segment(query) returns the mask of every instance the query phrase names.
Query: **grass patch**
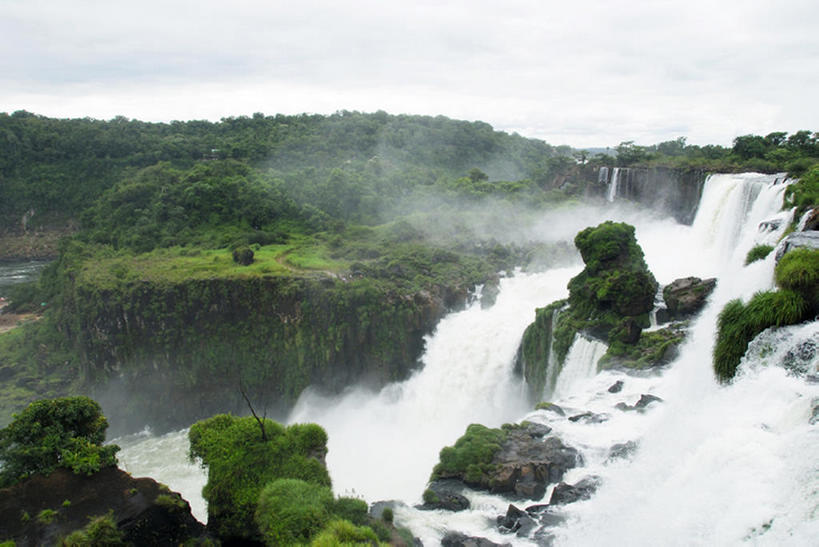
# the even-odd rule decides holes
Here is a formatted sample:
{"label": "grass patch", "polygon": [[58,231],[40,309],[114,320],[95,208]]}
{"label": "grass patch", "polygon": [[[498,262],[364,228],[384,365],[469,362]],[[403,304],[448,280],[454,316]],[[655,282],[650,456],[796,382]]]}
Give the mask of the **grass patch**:
{"label": "grass patch", "polygon": [[774,247],[770,245],[764,245],[760,244],[753,247],[748,253],[745,260],[745,265],[748,265],[754,262],[765,259],[769,254],[773,251]]}

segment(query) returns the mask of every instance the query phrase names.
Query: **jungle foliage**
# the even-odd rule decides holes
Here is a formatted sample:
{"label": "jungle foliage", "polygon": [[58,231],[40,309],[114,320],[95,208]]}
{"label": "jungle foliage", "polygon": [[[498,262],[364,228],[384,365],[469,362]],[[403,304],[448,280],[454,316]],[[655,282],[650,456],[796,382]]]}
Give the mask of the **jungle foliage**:
{"label": "jungle foliage", "polygon": [[67,468],[78,474],[92,474],[104,467],[116,466],[116,453],[120,448],[115,445],[103,445],[108,424],[98,403],[86,397],[67,397],[35,401],[13,419],[9,425],[0,431],[0,487],[6,487],[37,473],[47,474],[59,467]]}
{"label": "jungle foliage", "polygon": [[327,435],[321,427],[314,424],[297,424],[286,427],[267,419],[263,420],[265,439],[261,435],[259,423],[252,417],[241,418],[223,414],[195,423],[189,431],[190,456],[193,461],[199,459],[208,472],[208,480],[203,490],[203,496],[208,503],[208,526],[222,538],[259,540],[267,530],[259,530],[254,517],[262,490],[276,479],[294,479],[330,490],[330,478],[323,461],[326,450]]}
{"label": "jungle foliage", "polygon": [[779,290],[756,293],[745,305],[739,298],[728,302],[719,315],[717,329],[717,337],[713,353],[715,374],[723,382],[733,379],[750,342],[761,332],[770,327],[796,324],[814,317],[819,311],[819,251],[810,249],[795,249],[785,254],[780,260],[775,269],[775,279]]}

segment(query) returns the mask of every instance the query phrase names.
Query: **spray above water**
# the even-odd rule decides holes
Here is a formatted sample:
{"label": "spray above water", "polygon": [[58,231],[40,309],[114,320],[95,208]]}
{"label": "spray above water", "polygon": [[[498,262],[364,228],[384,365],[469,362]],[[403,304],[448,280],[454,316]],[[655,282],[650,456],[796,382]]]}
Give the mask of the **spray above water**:
{"label": "spray above water", "polygon": [[[593,498],[564,507],[566,523],[553,530],[556,545],[652,545],[815,544],[819,529],[819,428],[809,420],[819,398],[819,386],[778,365],[790,353],[792,361],[809,372],[818,366],[808,347],[816,337],[815,325],[792,327],[794,333],[763,333],[742,364],[739,375],[730,386],[720,386],[713,377],[711,357],[717,315],[726,301],[772,287],[774,256],[744,267],[744,256],[755,243],[776,244],[790,220],[790,212],[780,212],[784,187],[773,175],[714,175],[707,180],[695,221],[691,227],[612,205],[605,212],[568,218],[565,227],[542,223],[543,232],[574,230],[609,219],[633,224],[650,269],[662,284],[686,276],[719,277],[708,306],[692,324],[679,358],[660,374],[637,377],[614,371],[595,372],[601,346],[585,340],[569,352],[584,357],[568,362],[551,400],[570,411],[591,412],[604,418],[598,423],[583,423],[543,411],[530,411],[523,386],[513,374],[513,358],[524,329],[533,320],[534,310],[566,296],[568,280],[580,270],[580,266],[502,278],[496,306],[485,310],[476,305],[446,317],[428,339],[421,369],[409,379],[376,392],[353,389],[336,398],[305,391],[290,417],[290,422],[319,422],[329,433],[328,464],[337,494],[357,493],[369,501],[398,498],[410,504],[418,502],[441,448],[454,443],[470,422],[494,426],[523,419],[547,423],[564,442],[582,451],[585,466],[571,470],[563,479],[571,484],[591,474],[602,478],[602,485]],[[493,520],[505,511],[508,500],[477,492],[468,494],[473,508],[460,513],[424,512],[407,507],[396,509],[396,522],[409,528],[427,544],[436,544],[448,529],[503,542],[531,546],[530,539],[499,534]],[[663,399],[648,406],[645,412],[617,410],[618,402],[631,406],[646,393]],[[631,456],[613,461],[609,458],[612,445],[638,446]],[[767,344],[786,356],[780,359],[765,349]],[[608,391],[618,380],[623,382],[621,391]]]}

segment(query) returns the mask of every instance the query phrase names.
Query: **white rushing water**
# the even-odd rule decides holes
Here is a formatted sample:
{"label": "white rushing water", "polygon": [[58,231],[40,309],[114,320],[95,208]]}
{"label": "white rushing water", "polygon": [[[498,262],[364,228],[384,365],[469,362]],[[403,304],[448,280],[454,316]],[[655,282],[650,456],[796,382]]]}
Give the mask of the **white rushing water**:
{"label": "white rushing water", "polygon": [[[659,375],[630,376],[614,371],[596,372],[596,363],[606,346],[584,339],[573,346],[551,399],[571,412],[592,412],[605,418],[601,423],[574,422],[547,411],[530,412],[522,384],[512,375],[513,358],[524,329],[534,319],[534,309],[566,296],[566,284],[580,266],[532,274],[518,273],[502,280],[496,305],[486,311],[476,305],[446,317],[428,339],[422,369],[405,382],[393,384],[377,392],[353,389],[339,397],[325,398],[311,391],[304,392],[290,418],[291,422],[316,421],[329,431],[328,465],[337,494],[357,493],[370,502],[396,498],[410,505],[396,509],[396,522],[409,527],[428,545],[436,545],[448,529],[497,541],[530,546],[531,540],[500,534],[494,525],[495,516],[505,513],[509,501],[483,493],[469,493],[472,509],[459,513],[411,509],[419,500],[441,447],[452,444],[471,422],[494,426],[523,419],[547,423],[559,437],[582,452],[585,466],[569,472],[564,480],[573,483],[590,474],[602,477],[602,486],[590,500],[565,506],[566,524],[553,530],[556,545],[816,545],[819,532],[819,430],[808,422],[819,388],[775,365],[778,355],[800,354],[803,367],[817,369],[806,339],[819,343],[815,327],[800,327],[786,333],[762,333],[773,338],[757,341],[733,384],[721,387],[714,379],[710,362],[717,315],[726,301],[772,287],[773,253],[765,260],[743,267],[744,256],[755,243],[776,243],[791,215],[779,211],[784,187],[770,175],[714,175],[707,180],[694,226],[682,226],[666,219],[626,215],[613,207],[588,224],[597,224],[608,218],[634,223],[649,266],[661,284],[685,276],[718,277],[718,286],[705,310],[693,324],[679,358]],[[617,403],[635,404],[643,393],[662,397],[643,412],[616,410]],[[611,445],[634,441],[639,447],[630,458],[608,461]],[[136,474],[138,454],[150,446],[147,441],[125,447],[120,456]],[[162,481],[174,489],[182,488],[172,475],[191,476],[184,470],[170,472]],[[622,379],[623,391],[611,394],[607,387]],[[139,466],[139,472],[159,477],[157,470]],[[756,226],[771,219],[778,220],[760,232]]]}

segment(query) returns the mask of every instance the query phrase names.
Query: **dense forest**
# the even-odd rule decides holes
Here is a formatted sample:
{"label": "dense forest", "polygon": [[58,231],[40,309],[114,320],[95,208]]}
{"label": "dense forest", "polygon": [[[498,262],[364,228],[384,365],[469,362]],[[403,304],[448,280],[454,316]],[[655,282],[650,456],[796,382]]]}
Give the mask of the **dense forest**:
{"label": "dense forest", "polygon": [[[582,257],[587,267],[569,282],[569,299],[537,310],[537,319],[526,332],[517,358],[533,394],[555,378],[546,371],[550,352],[562,362],[577,331],[591,332],[611,343],[608,358],[631,363],[660,362],[683,333],[667,329],[642,337],[658,286],[644,259],[632,226],[607,222],[575,236],[577,250],[563,241],[530,241],[511,234],[546,210],[576,212],[582,203],[606,204],[606,186],[615,167],[651,175],[626,177],[626,200],[686,181],[689,190],[671,195],[697,201],[706,172],[784,172],[800,180],[786,189],[783,206],[802,211],[819,203],[819,135],[810,131],[738,136],[731,147],[688,145],[684,138],[648,146],[623,141],[611,154],[596,154],[495,131],[488,124],[431,117],[340,112],[331,116],[256,116],[207,121],[148,123],[123,118],[60,120],[19,112],[0,115],[0,259],[45,256],[53,259],[37,281],[12,287],[2,312],[21,318],[20,326],[0,335],[0,427],[0,481],[20,497],[26,480],[48,475],[64,484],[115,483],[114,492],[92,496],[104,504],[125,496],[152,501],[145,506],[172,531],[105,513],[89,522],[76,494],[43,485],[38,492],[54,496],[53,508],[13,520],[14,535],[71,533],[64,541],[79,544],[149,543],[170,537],[174,543],[211,544],[211,540],[257,544],[414,544],[411,532],[393,525],[390,505],[375,516],[361,499],[333,495],[326,465],[327,433],[316,425],[281,426],[267,417],[283,417],[308,385],[334,393],[354,384],[378,386],[408,377],[418,367],[424,339],[446,313],[477,298],[473,289],[482,285],[481,305],[492,306],[503,270],[541,270]],[[779,292],[758,293],[748,304],[733,300],[720,315],[716,374],[729,382],[750,340],[767,326],[797,323],[816,314],[816,251],[799,250],[782,259],[775,274]],[[115,434],[139,431],[147,422],[158,432],[189,426],[190,453],[207,467],[208,528],[193,521],[186,501],[161,485],[135,482],[116,469],[116,445],[103,445],[109,418]],[[502,444],[545,434],[531,424],[493,430],[473,425],[455,446],[443,449],[432,479],[483,473]],[[432,488],[423,494],[428,509],[444,502]],[[772,252],[756,247],[750,261]],[[574,450],[561,444],[554,449],[570,455]],[[563,410],[545,401],[539,408]],[[541,368],[522,366],[540,359]]]}
{"label": "dense forest", "polygon": [[[331,390],[367,377],[376,384],[404,377],[416,364],[423,337],[447,309],[464,305],[474,285],[496,281],[497,272],[520,266],[534,269],[553,265],[576,253],[569,245],[531,242],[509,235],[540,210],[568,207],[606,195],[597,173],[605,166],[684,171],[787,171],[803,180],[788,197],[797,206],[817,202],[819,138],[810,131],[736,137],[732,147],[687,145],[683,138],[646,147],[623,141],[612,155],[589,153],[497,131],[487,124],[436,117],[340,112],[333,115],[255,116],[206,121],[147,123],[134,120],[52,119],[22,111],[0,116],[0,258],[27,257],[32,245],[42,245],[41,254],[55,259],[36,283],[15,287],[6,312],[34,312],[41,320],[0,337],[0,370],[8,379],[2,398],[3,420],[36,396],[87,392],[118,377],[145,387],[144,404],[169,385],[183,392],[216,390],[205,378],[230,370],[233,384],[259,389],[271,375],[285,378],[260,398],[285,409],[307,384],[324,381]],[[208,404],[196,400],[164,424],[173,427],[243,403],[232,384],[230,404],[211,394]],[[161,374],[144,375],[142,368],[147,361]],[[125,413],[136,416],[142,407],[137,403]]]}

